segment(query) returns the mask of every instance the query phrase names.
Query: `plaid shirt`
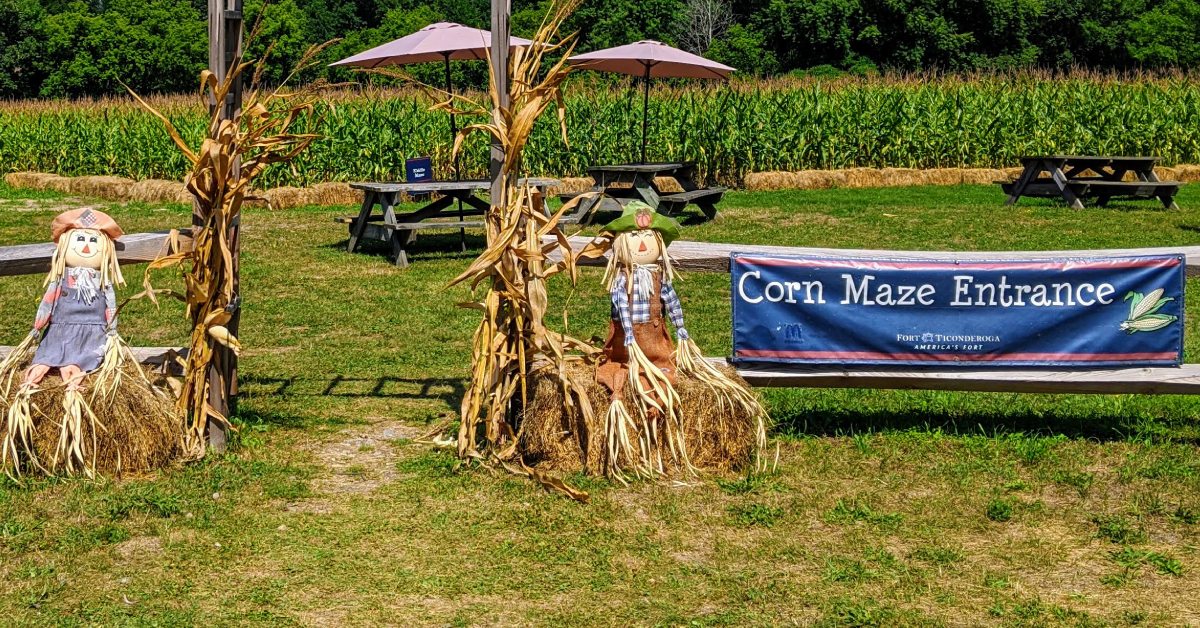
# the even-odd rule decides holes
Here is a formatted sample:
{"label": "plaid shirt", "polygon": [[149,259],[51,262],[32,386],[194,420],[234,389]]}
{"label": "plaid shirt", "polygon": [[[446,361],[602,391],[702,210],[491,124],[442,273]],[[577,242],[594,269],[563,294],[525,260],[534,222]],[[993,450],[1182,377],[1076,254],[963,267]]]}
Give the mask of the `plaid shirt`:
{"label": "plaid shirt", "polygon": [[[650,322],[650,299],[657,295],[644,296],[637,289],[637,275],[635,271],[635,286],[632,292],[632,302],[626,274],[620,271],[611,292],[613,308],[612,317],[620,321],[624,333],[626,346],[634,343],[633,324]],[[676,329],[676,334],[679,339],[685,339],[689,337],[685,328],[681,302],[671,283],[664,279],[661,283],[661,289],[657,297],[661,299],[667,314]],[[653,272],[658,272],[656,267]]]}

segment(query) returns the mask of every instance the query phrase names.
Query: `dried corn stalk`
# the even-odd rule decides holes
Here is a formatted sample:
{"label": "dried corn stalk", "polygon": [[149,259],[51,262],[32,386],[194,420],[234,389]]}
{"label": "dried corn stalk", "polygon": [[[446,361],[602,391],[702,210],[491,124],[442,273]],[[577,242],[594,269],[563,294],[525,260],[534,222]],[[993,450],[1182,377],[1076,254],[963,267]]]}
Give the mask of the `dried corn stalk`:
{"label": "dried corn stalk", "polygon": [[[532,188],[518,184],[522,153],[537,119],[553,105],[556,109],[565,144],[566,134],[561,86],[569,71],[566,60],[573,49],[573,36],[559,40],[560,25],[578,4],[578,0],[555,2],[529,47],[517,48],[512,55],[508,104],[504,107],[494,79],[489,90],[491,101],[488,107],[464,97],[450,96],[436,108],[456,114],[485,116],[489,121],[465,126],[455,139],[454,149],[457,154],[469,133],[485,132],[504,147],[505,156],[500,175],[504,186],[486,216],[487,249],[450,284],[469,283],[472,288],[487,286],[481,301],[462,305],[480,310],[485,315],[474,335],[471,380],[462,403],[457,448],[461,458],[496,461],[512,472],[532,476],[548,488],[585,501],[588,495],[529,467],[520,460],[514,417],[527,398],[527,375],[536,362],[557,370],[570,411],[591,413],[586,392],[564,374],[566,364],[597,353],[589,344],[546,328],[544,321],[548,306],[546,280],[557,273],[566,273],[574,283],[578,275],[568,240],[558,226],[559,219],[582,199],[566,204],[555,215],[546,215]],[[547,263],[548,255],[557,248],[563,252],[561,262]],[[561,57],[542,72],[547,55],[560,53]],[[550,236],[555,243],[542,244]]]}
{"label": "dried corn stalk", "polygon": [[[208,376],[210,368],[222,369],[224,356],[240,351],[237,339],[225,328],[237,308],[234,291],[235,277],[230,227],[239,222],[244,201],[254,198],[249,194],[253,181],[272,164],[288,162],[319,137],[310,131],[318,122],[313,114],[318,84],[291,94],[280,88],[268,92],[258,87],[259,69],[244,96],[242,110],[223,120],[219,107],[213,107],[207,134],[198,150],[188,146],[170,120],[134,93],[136,100],[163,123],[175,144],[193,166],[184,184],[195,200],[203,221],[193,229],[193,250],[181,251],[174,233],[169,252],[148,265],[141,295],[155,302],[157,294],[168,294],[185,301],[192,330],[184,370],[185,378],[178,404],[187,417],[185,448],[190,455],[203,455],[210,420],[229,427],[229,420],[208,402],[214,381]],[[201,99],[206,103],[224,103],[243,73],[254,65],[238,58],[222,81],[207,69],[201,73]],[[150,271],[165,268],[181,269],[187,292],[181,295],[171,290],[155,290],[150,283]],[[292,75],[311,64],[326,44],[309,49]],[[217,350],[219,346],[229,347],[230,353]]]}

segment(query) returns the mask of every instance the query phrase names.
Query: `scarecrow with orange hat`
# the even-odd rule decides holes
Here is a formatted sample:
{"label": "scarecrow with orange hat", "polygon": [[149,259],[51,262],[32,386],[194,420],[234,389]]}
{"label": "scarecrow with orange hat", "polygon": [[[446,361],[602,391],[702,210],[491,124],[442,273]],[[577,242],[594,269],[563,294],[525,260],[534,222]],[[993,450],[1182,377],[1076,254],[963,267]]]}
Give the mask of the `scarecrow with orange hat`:
{"label": "scarecrow with orange hat", "polygon": [[123,286],[124,282],[117,259],[114,241],[124,233],[113,219],[102,211],[87,208],[61,213],[52,223],[52,236],[56,246],[50,272],[45,281],[46,291],[38,309],[31,336],[42,335],[31,366],[26,372],[22,387],[36,387],[52,369],[58,369],[68,388],[74,390],[81,387],[84,375],[101,367],[109,337],[116,336],[116,302],[114,285]]}
{"label": "scarecrow with orange hat", "polygon": [[[0,363],[0,403],[5,430],[0,431],[0,469],[14,476],[33,467],[50,475],[60,471],[93,477],[97,466],[119,472],[124,468],[147,468],[176,455],[178,436],[172,401],[152,385],[117,332],[116,287],[124,285],[114,242],[124,234],[114,219],[98,209],[84,208],[61,213],[53,221],[50,233],[56,246],[30,335]],[[46,383],[47,375],[57,374],[62,382]],[[45,419],[56,428],[47,431],[38,419]]]}

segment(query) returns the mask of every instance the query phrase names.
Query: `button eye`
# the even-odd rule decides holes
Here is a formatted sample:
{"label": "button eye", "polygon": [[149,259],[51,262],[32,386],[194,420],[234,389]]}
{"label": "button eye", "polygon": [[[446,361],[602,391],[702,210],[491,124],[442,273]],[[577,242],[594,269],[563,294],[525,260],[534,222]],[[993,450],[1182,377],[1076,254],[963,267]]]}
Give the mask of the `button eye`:
{"label": "button eye", "polygon": [[76,237],[76,241],[79,242],[83,242],[85,241],[85,237],[82,235],[80,235]]}
{"label": "button eye", "polygon": [[97,243],[98,241],[98,240],[96,236],[92,236],[90,239],[90,242],[93,243]]}

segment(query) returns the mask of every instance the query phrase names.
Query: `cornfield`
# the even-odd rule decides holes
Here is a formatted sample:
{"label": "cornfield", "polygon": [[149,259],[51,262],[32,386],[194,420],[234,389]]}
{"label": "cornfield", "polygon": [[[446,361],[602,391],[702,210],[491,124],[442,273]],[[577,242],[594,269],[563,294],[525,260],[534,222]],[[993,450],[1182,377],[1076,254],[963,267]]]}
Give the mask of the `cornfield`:
{"label": "cornfield", "polygon": [[[939,77],[831,81],[735,81],[727,86],[657,82],[650,93],[650,160],[694,160],[706,180],[737,186],[750,172],[861,167],[1012,167],[1022,154],[1147,154],[1161,157],[1164,165],[1200,162],[1200,82],[1189,76],[1123,78],[1083,75],[1065,79],[1034,74],[1008,77]],[[35,170],[65,175],[108,174],[135,178],[182,178],[191,167],[162,133],[160,123],[125,99],[81,102],[15,102],[0,104],[0,171]],[[268,169],[258,183],[264,187],[355,180],[403,180],[405,158],[432,155],[437,176],[450,176],[451,150],[444,113],[431,110],[432,99],[418,89],[363,88],[335,94],[314,109],[321,138],[291,164]],[[565,97],[569,148],[564,148],[557,120],[540,120],[533,131],[523,161],[531,174],[580,177],[591,164],[628,162],[636,157],[640,116],[639,95],[632,84],[602,85],[582,72]],[[167,96],[152,103],[169,117],[189,144],[196,145],[207,130],[207,115],[191,98]],[[486,137],[472,136],[462,152],[463,176],[484,179],[487,169]]]}

